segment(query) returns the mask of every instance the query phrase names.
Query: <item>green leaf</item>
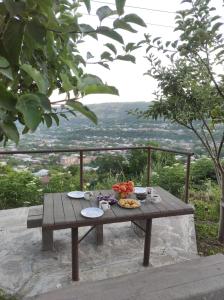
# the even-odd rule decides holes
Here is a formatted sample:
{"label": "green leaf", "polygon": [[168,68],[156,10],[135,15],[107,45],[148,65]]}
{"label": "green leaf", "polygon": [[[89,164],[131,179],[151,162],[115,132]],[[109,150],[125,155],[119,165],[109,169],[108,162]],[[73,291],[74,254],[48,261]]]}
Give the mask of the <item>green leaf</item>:
{"label": "green leaf", "polygon": [[67,102],[67,106],[68,105],[74,109],[74,110],[79,112],[88,118],[94,123],[97,124],[97,117],[94,112],[93,112],[86,106],[85,106],[80,102],[72,100],[68,100]]}
{"label": "green leaf", "polygon": [[144,20],[137,15],[135,14],[127,14],[129,15],[125,15],[122,19],[124,22],[128,22],[136,24],[140,26],[147,27],[146,23],[143,21]]}
{"label": "green leaf", "polygon": [[134,56],[129,54],[124,55],[122,56],[123,55],[118,55],[117,58],[118,60],[131,61],[133,63],[135,63],[136,60]]}
{"label": "green leaf", "polygon": [[40,105],[40,101],[38,96],[34,94],[25,94],[21,96],[20,96],[18,101],[16,107],[23,115],[26,126],[30,129],[34,131],[37,128],[41,121],[42,117],[42,110]]}
{"label": "green leaf", "polygon": [[126,0],[116,0],[116,7],[118,15],[122,15],[124,12],[124,8]]}
{"label": "green leaf", "polygon": [[19,141],[19,133],[17,128],[13,122],[4,122],[0,124],[0,126],[7,137],[12,140],[17,144]]}
{"label": "green leaf", "polygon": [[135,44],[135,43],[130,42],[130,43],[127,44],[125,48],[125,50],[126,52],[133,51],[139,48],[140,48],[140,46]]}
{"label": "green leaf", "polygon": [[49,99],[45,94],[38,93],[34,94],[37,95],[39,99],[40,104],[43,110],[47,111],[51,111],[51,103]]}
{"label": "green leaf", "polygon": [[16,2],[12,0],[4,0],[4,3],[6,8],[10,14],[11,17],[18,15],[20,15],[25,9],[25,3],[21,2]]}
{"label": "green leaf", "polygon": [[100,85],[95,84],[87,86],[84,90],[85,95],[92,94],[106,94],[119,95],[119,93],[117,89],[115,87],[106,85]]}
{"label": "green leaf", "polygon": [[103,62],[101,62],[97,63],[105,68],[110,70],[110,67],[107,63]]}
{"label": "green leaf", "polygon": [[9,61],[11,65],[18,65],[21,50],[23,37],[24,29],[24,23],[21,21],[17,19],[14,18],[9,21],[5,31],[4,32],[3,36],[2,41],[6,55],[7,60]]}
{"label": "green leaf", "polygon": [[96,31],[93,27],[87,24],[79,24],[79,27],[84,36],[87,35],[91,36],[92,37],[97,40],[97,36]]}
{"label": "green leaf", "polygon": [[88,12],[89,14],[91,10],[91,5],[90,0],[83,0],[84,3]]}
{"label": "green leaf", "polygon": [[87,60],[93,58],[94,58],[94,57],[91,52],[88,51],[87,54]]}
{"label": "green leaf", "polygon": [[15,107],[16,105],[17,99],[11,92],[7,91],[2,83],[0,83],[0,108],[2,108],[9,111],[15,111]]}
{"label": "green leaf", "polygon": [[99,28],[98,26],[97,33],[104,35],[121,43],[122,45],[124,42],[122,36],[112,29],[108,27],[104,26],[100,26]]}
{"label": "green leaf", "polygon": [[60,73],[60,76],[62,81],[62,85],[63,89],[67,92],[74,89],[74,87],[70,81],[69,78],[66,73]]}
{"label": "green leaf", "polygon": [[44,94],[45,93],[47,92],[48,86],[48,81],[43,77],[41,73],[30,65],[26,64],[23,64],[21,67],[21,69],[25,71],[36,83],[40,92]]}
{"label": "green leaf", "polygon": [[54,120],[57,126],[59,126],[59,122],[60,122],[58,117],[56,113],[53,113],[49,115],[54,119]]}
{"label": "green leaf", "polygon": [[31,38],[35,40],[38,44],[43,45],[46,43],[46,30],[45,28],[38,20],[34,19],[27,23],[26,29],[28,34],[29,34]]}
{"label": "green leaf", "polygon": [[81,90],[84,90],[87,86],[95,84],[102,85],[103,85],[103,82],[102,81],[98,76],[90,74],[86,74],[85,76],[81,78],[78,84],[78,88]]}
{"label": "green leaf", "polygon": [[212,30],[212,32],[214,32],[218,30],[223,24],[222,22],[217,22],[217,23],[213,25]]}
{"label": "green leaf", "polygon": [[60,113],[60,116],[69,121],[69,119],[65,113]]}
{"label": "green leaf", "polygon": [[116,56],[117,52],[116,48],[113,44],[109,43],[106,43],[105,46],[107,47],[112,51],[113,51]]}
{"label": "green leaf", "polygon": [[117,19],[113,22],[114,28],[120,28],[134,33],[138,32],[134,29],[127,23],[121,19]]}
{"label": "green leaf", "polygon": [[13,80],[12,71],[10,67],[10,64],[9,63],[4,57],[0,56],[0,73],[4,75],[6,77],[11,80]]}
{"label": "green leaf", "polygon": [[106,51],[101,54],[101,58],[102,60],[105,59],[111,61],[113,61],[113,58],[111,57],[111,53],[110,53]]}
{"label": "green leaf", "polygon": [[153,39],[153,43],[154,43],[159,40],[161,39],[161,37],[157,37]]}
{"label": "green leaf", "polygon": [[116,13],[117,12],[113,10],[108,6],[103,6],[99,8],[98,8],[96,12],[96,14],[98,17],[100,21],[101,23],[102,21],[102,20],[109,16],[110,16]]}
{"label": "green leaf", "polygon": [[52,119],[50,115],[48,114],[44,114],[44,119],[47,126],[49,129],[52,125]]}

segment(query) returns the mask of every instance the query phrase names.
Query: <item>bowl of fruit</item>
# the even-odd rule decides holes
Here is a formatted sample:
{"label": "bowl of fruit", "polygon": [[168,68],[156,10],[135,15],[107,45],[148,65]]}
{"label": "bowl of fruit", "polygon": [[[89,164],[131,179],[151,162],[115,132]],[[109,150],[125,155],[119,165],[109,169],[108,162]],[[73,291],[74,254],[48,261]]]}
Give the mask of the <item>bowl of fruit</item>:
{"label": "bowl of fruit", "polygon": [[117,183],[112,186],[113,191],[114,189],[115,195],[115,196],[118,200],[121,199],[127,198],[132,192],[133,194],[134,189],[134,185],[133,181],[126,181],[128,182],[123,182]]}

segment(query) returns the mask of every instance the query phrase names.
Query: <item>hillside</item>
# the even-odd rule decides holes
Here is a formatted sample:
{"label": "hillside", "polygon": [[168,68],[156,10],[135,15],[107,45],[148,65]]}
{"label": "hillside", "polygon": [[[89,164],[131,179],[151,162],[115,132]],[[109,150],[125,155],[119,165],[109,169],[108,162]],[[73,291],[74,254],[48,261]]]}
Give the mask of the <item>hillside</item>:
{"label": "hillside", "polygon": [[76,147],[95,147],[118,146],[124,146],[140,144],[150,140],[158,141],[163,146],[171,148],[194,149],[194,151],[196,146],[200,150],[196,143],[192,134],[188,131],[179,126],[160,119],[156,121],[152,120],[145,120],[139,119],[132,115],[128,115],[128,111],[138,108],[141,110],[147,109],[149,103],[143,102],[131,102],[127,103],[109,103],[89,105],[90,109],[94,111],[98,117],[98,125],[94,124],[84,117],[79,115],[76,117],[69,115],[69,121],[62,118],[59,128],[55,125],[49,129],[41,125],[35,133],[23,135],[18,148],[21,149],[61,148]]}

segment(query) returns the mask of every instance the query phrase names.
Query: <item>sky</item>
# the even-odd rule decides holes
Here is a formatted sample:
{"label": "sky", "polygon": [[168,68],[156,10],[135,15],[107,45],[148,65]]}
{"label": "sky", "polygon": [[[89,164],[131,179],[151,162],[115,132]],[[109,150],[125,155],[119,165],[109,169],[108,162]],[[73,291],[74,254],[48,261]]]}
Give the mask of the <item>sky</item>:
{"label": "sky", "polygon": [[[156,89],[157,85],[156,81],[148,76],[142,75],[148,70],[149,66],[146,59],[144,58],[145,50],[141,49],[132,53],[136,56],[136,64],[122,61],[116,61],[110,64],[110,70],[94,64],[88,64],[86,70],[87,72],[98,76],[109,85],[115,86],[119,91],[119,96],[105,95],[91,95],[85,96],[82,100],[82,104],[92,104],[108,102],[119,102],[152,101],[154,98],[153,93]],[[166,40],[172,40],[177,38],[178,34],[173,31],[175,24],[175,12],[186,7],[178,0],[171,0],[167,1],[163,0],[126,0],[125,14],[134,13],[141,17],[147,24],[147,28],[141,27],[137,25],[133,26],[139,33],[130,33],[124,30],[118,30],[126,43],[131,42],[137,42],[143,39],[144,33],[148,33],[155,37],[159,36]],[[79,48],[82,53],[87,53],[89,50],[98,62],[99,54],[106,50],[103,44],[110,42],[114,43],[119,49],[120,45],[116,41],[100,36],[97,42],[92,37],[87,37],[84,43],[80,44]],[[114,0],[91,0],[91,15],[88,15],[85,6],[81,7],[80,11],[83,15],[80,22],[88,24],[94,27],[99,26],[99,21],[96,15],[96,11],[100,6],[107,5],[115,10]],[[212,5],[216,7],[219,15],[224,16],[223,0],[211,0]],[[102,25],[112,25],[113,19],[106,18]],[[54,94],[53,98],[58,100],[58,96]],[[165,12],[160,12],[156,10],[167,11]],[[127,6],[136,6],[134,8]]]}

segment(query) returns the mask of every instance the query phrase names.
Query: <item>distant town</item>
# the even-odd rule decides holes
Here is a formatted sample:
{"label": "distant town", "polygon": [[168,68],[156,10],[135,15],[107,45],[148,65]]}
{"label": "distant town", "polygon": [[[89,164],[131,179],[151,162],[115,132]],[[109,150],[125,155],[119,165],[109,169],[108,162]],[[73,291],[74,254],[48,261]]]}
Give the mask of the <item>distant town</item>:
{"label": "distant town", "polygon": [[[77,117],[69,116],[69,121],[62,118],[59,127],[55,125],[48,129],[42,126],[35,132],[31,134],[27,134],[22,136],[20,143],[17,147],[12,143],[8,144],[6,150],[26,150],[57,149],[70,148],[111,147],[133,146],[142,145],[150,141],[157,142],[161,147],[193,151],[199,156],[203,154],[203,150],[200,144],[189,131],[175,124],[170,123],[161,119],[157,120],[147,120],[139,119],[128,112],[137,108],[144,110],[148,108],[148,103],[144,102],[135,102],[133,103],[112,103],[92,105],[89,106],[96,114],[98,118],[98,125],[95,125],[86,118],[79,115]],[[30,169],[35,173],[41,170],[48,170],[49,165],[57,164],[66,167],[79,164],[79,153],[69,154],[59,154],[52,153],[48,154],[36,154],[32,155],[24,154],[19,154],[11,156],[0,156],[0,160],[1,164],[8,164],[13,166],[17,170],[23,170]],[[99,153],[86,153],[84,160],[84,164],[86,168],[90,167],[92,161],[94,161]],[[112,154],[119,153],[114,151],[106,152]]]}

